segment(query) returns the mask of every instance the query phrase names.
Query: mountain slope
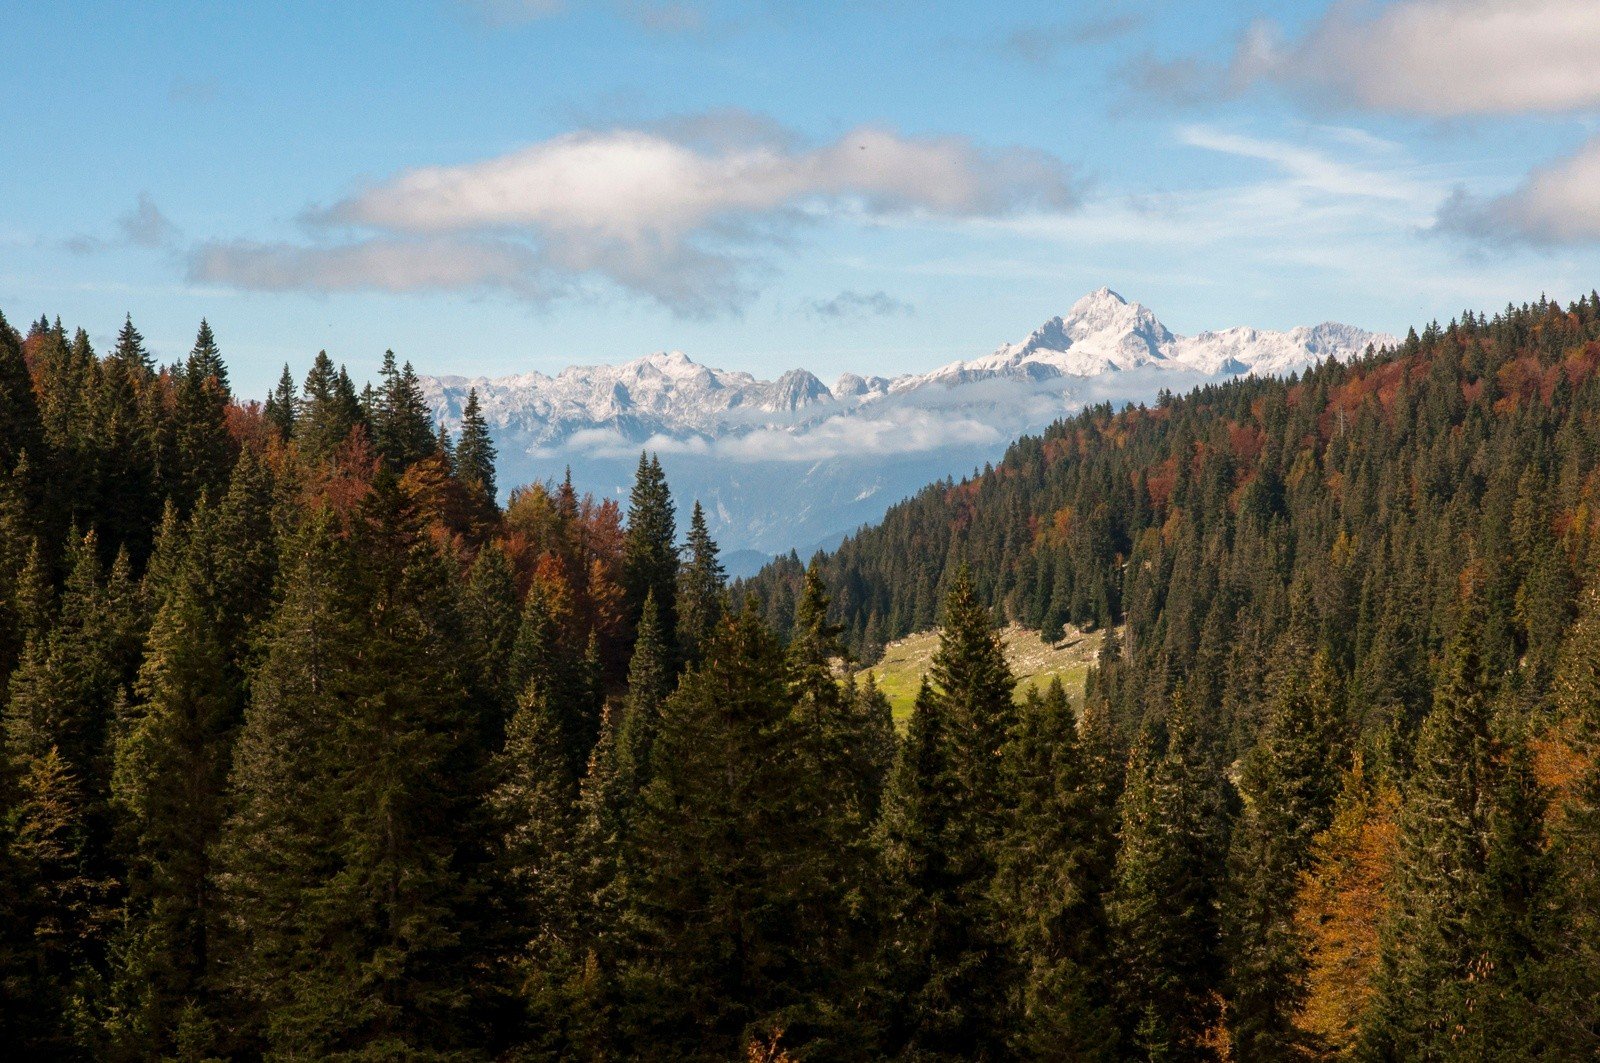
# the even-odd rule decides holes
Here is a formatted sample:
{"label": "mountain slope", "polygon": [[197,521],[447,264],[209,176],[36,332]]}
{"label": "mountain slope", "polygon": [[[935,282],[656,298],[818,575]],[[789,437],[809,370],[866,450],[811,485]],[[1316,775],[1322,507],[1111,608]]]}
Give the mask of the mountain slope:
{"label": "mountain slope", "polygon": [[549,478],[569,465],[580,488],[608,495],[625,491],[640,448],[659,451],[680,498],[700,498],[711,515],[714,533],[727,548],[775,552],[833,542],[932,480],[963,474],[999,457],[1010,440],[1094,402],[1149,402],[1161,392],[1251,373],[1290,373],[1327,358],[1347,359],[1392,338],[1333,323],[1283,332],[1238,328],[1186,337],[1174,335],[1148,309],[1102,287],[1016,344],[1005,344],[987,356],[893,378],[845,374],[830,388],[801,368],[770,381],[701,365],[680,352],[657,353],[618,365],[571,367],[551,376],[535,372],[497,379],[453,377],[425,378],[424,388],[440,421],[455,426],[470,388],[476,389],[500,451],[502,484]]}

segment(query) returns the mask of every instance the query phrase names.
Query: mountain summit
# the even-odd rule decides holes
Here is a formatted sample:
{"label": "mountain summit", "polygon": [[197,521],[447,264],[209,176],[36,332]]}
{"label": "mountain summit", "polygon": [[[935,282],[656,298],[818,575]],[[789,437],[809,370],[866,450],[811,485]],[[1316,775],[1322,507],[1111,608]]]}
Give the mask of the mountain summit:
{"label": "mountain summit", "polygon": [[[997,459],[1015,436],[1040,429],[1090,402],[1150,402],[1162,389],[1179,390],[1248,373],[1286,375],[1326,358],[1348,359],[1393,338],[1335,322],[1280,331],[1240,327],[1176,336],[1146,307],[1104,287],[1083,296],[1065,314],[1049,319],[1020,342],[1002,344],[991,354],[893,378],[846,373],[831,388],[801,367],[768,382],[746,372],[710,368],[677,351],[653,353],[624,363],[568,367],[553,376],[533,372],[495,379],[452,376],[423,379],[424,389],[440,421],[455,426],[470,388],[476,388],[501,454],[503,484],[550,478],[569,465],[579,486],[606,495],[624,492],[640,449],[659,451],[680,494],[701,499],[724,546],[771,552],[829,544],[924,484]],[[792,484],[794,491],[772,491],[773,483]]]}

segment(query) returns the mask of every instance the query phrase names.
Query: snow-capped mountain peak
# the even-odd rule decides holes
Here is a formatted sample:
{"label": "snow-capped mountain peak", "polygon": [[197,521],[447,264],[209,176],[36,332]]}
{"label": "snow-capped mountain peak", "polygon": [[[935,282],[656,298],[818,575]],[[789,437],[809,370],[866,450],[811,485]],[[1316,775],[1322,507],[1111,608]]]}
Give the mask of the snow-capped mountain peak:
{"label": "snow-capped mountain peak", "polygon": [[[886,506],[926,483],[999,457],[1009,440],[1040,429],[1090,402],[1150,401],[1163,389],[1179,390],[1248,373],[1287,374],[1328,358],[1350,358],[1393,339],[1335,322],[1277,332],[1243,326],[1185,336],[1174,334],[1147,307],[1100,287],[1017,342],[1003,344],[987,355],[893,378],[845,373],[831,390],[806,369],[793,369],[772,381],[700,364],[681,351],[661,351],[616,364],[574,365],[553,375],[531,372],[496,379],[424,378],[423,386],[440,420],[455,429],[470,387],[476,390],[500,452],[501,483],[508,486],[554,475],[569,464],[580,487],[609,495],[626,486],[641,447],[661,452],[676,489],[705,502],[724,546],[778,550],[809,546],[881,515]],[[798,487],[803,479],[806,491],[772,490],[774,481]]]}

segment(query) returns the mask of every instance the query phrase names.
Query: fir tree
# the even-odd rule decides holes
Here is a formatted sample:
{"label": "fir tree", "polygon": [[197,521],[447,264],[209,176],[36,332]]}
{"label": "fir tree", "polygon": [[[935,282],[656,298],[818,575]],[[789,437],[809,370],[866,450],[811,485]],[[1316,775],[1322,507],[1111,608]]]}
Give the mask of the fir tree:
{"label": "fir tree", "polygon": [[454,451],[454,466],[457,477],[471,492],[493,505],[497,497],[496,464],[497,452],[480,409],[476,388],[470,390],[463,412],[461,432]]}
{"label": "fir tree", "polygon": [[720,621],[723,611],[726,576],[718,557],[718,546],[709,534],[701,505],[697,500],[693,506],[686,547],[688,557],[679,576],[677,595],[678,625],[677,644],[687,662],[698,661],[702,647],[708,643]]}
{"label": "fir tree", "polygon": [[628,622],[636,630],[646,597],[655,596],[670,660],[678,661],[675,639],[677,624],[676,594],[679,565],[673,504],[660,461],[642,453],[630,499],[622,561],[622,583]]}
{"label": "fir tree", "polygon": [[[991,887],[1008,822],[1001,758],[1017,714],[1011,695],[1015,683],[988,614],[978,602],[970,578],[961,571],[948,594],[939,646],[914,716],[923,735],[908,737],[897,779],[888,816],[891,887],[898,892],[897,941],[890,944],[902,1028],[893,1036],[902,1051],[985,1058],[1002,1054],[1013,1023],[1008,1007],[1013,969]],[[930,733],[936,736],[934,750],[922,748]]]}
{"label": "fir tree", "polygon": [[380,375],[383,381],[372,415],[374,443],[379,453],[397,474],[435,452],[433,421],[414,370],[409,362],[397,369],[393,350],[385,351]]}
{"label": "fir tree", "polygon": [[1139,1053],[1153,1059],[1200,1060],[1216,1058],[1211,1043],[1222,977],[1217,905],[1221,824],[1215,786],[1199,761],[1190,722],[1194,711],[1181,697],[1168,722],[1150,722],[1131,753],[1120,808],[1120,846],[1107,905],[1127,1039]]}
{"label": "fir tree", "polygon": [[300,403],[293,377],[288,365],[286,363],[277,386],[268,396],[264,405],[264,415],[267,421],[278,429],[280,435],[285,441],[293,437]]}
{"label": "fir tree", "polygon": [[1340,716],[1332,664],[1324,651],[1311,656],[1304,644],[1286,640],[1277,653],[1281,663],[1271,708],[1262,738],[1246,758],[1240,784],[1246,808],[1234,835],[1229,871],[1232,888],[1225,908],[1229,958],[1228,1017],[1235,1050],[1251,1059],[1295,1059],[1301,1048],[1293,1021],[1306,995],[1306,953],[1293,919],[1298,876],[1308,867],[1313,839],[1329,827],[1337,794],[1337,776],[1329,769],[1339,764],[1342,744],[1336,730]]}
{"label": "fir tree", "polygon": [[624,901],[628,931],[620,974],[622,1043],[616,1051],[667,1057],[726,1058],[740,1053],[753,1034],[763,1038],[788,1028],[788,1016],[815,1003],[818,980],[830,976],[807,965],[810,941],[829,930],[814,900],[826,890],[811,840],[812,809],[795,799],[799,784],[780,647],[751,609],[726,628],[698,668],[690,671],[667,701],[651,758],[652,776],[636,812],[624,855],[629,874]]}
{"label": "fir tree", "polygon": [[1015,1053],[1022,1058],[1064,1057],[1083,1060],[1116,1058],[1116,1025],[1104,973],[1111,968],[1108,933],[1102,899],[1109,886],[1113,810],[1101,805],[1081,748],[1071,707],[1059,679],[1054,679],[1042,698],[1030,687],[1006,755],[1007,789],[1016,805],[998,864],[995,889],[1022,972],[1017,1028],[1011,1035]]}

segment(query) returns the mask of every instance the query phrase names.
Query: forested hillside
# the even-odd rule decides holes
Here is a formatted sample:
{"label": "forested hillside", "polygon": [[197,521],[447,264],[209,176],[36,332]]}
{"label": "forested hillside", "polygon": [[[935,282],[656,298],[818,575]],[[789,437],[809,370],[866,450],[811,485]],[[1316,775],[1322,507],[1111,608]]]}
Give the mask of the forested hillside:
{"label": "forested hillside", "polygon": [[[1566,310],[1544,304],[1411,337],[1401,349],[1289,381],[1246,381],[1127,413],[1089,410],[970,483],[938,485],[806,572],[780,565],[731,596],[698,504],[683,522],[657,462],[642,455],[628,508],[577,496],[556,471],[496,506],[493,446],[473,400],[457,437],[435,431],[413,371],[392,361],[363,389],[323,353],[261,404],[237,400],[208,326],[183,364],[157,368],[130,320],[109,353],[43,318],[22,335],[0,321],[0,1042],[25,1059],[1443,1059],[1590,1058],[1600,1043],[1600,582],[1591,578],[1600,427],[1600,298]],[[1059,685],[1019,698],[994,622],[1107,628],[1080,717]],[[839,663],[855,647],[937,621],[940,644],[902,737],[881,693]]]}
{"label": "forested hillside", "polygon": [[[1091,679],[1085,718],[1130,752],[1118,811],[1120,851],[1105,900],[1110,929],[1159,915],[1156,925],[1113,946],[1124,965],[1165,964],[1135,995],[1155,994],[1133,1034],[1200,1044],[1212,1023],[1225,1023],[1240,1059],[1277,1058],[1303,1038],[1367,1058],[1588,1058],[1596,1039],[1597,836],[1600,634],[1600,296],[1563,308],[1548,301],[1437,326],[1350,364],[1326,363],[1295,379],[1248,379],[1121,412],[1096,408],[1014,445],[1002,463],[967,481],[934,485],[818,562],[851,647],[869,660],[885,640],[934,625],[941,596],[964,569],[999,616],[1055,633],[1064,622],[1119,628]],[[801,575],[793,557],[748,583],[780,627]]]}

